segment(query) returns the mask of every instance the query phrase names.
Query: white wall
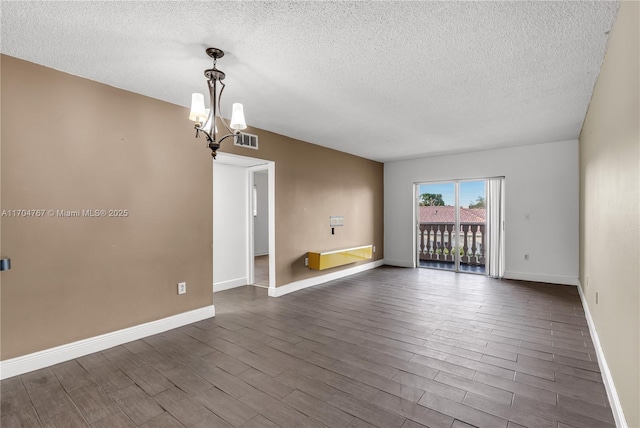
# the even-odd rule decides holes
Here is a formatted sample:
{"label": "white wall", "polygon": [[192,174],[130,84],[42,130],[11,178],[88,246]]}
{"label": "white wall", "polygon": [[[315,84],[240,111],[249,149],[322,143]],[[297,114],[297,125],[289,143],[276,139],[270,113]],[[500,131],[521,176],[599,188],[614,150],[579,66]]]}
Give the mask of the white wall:
{"label": "white wall", "polygon": [[[434,157],[384,163],[384,191],[385,199],[384,224],[385,264],[414,267],[413,240],[415,227],[413,223],[414,203],[413,184],[421,182],[504,176],[506,205],[505,218],[506,278],[576,285],[578,276],[579,244],[579,203],[578,140]],[[524,261],[524,254],[529,254],[530,260]],[[530,220],[525,220],[525,213],[530,213]]]}
{"label": "white wall", "polygon": [[580,282],[587,320],[591,322],[591,334],[598,353],[598,359],[617,427],[640,427],[640,154],[640,45],[640,4],[636,2],[621,2],[617,19],[609,38],[607,50],[580,135],[581,239]]}
{"label": "white wall", "polygon": [[247,217],[248,213],[247,194],[248,183],[246,168],[214,162],[213,171],[213,283],[214,291],[218,291],[247,284],[247,262],[246,258],[247,250]]}
{"label": "white wall", "polygon": [[254,172],[254,184],[257,189],[257,216],[254,217],[254,254],[256,256],[269,254],[269,235],[268,228],[269,224],[268,209],[268,175],[266,170]]}

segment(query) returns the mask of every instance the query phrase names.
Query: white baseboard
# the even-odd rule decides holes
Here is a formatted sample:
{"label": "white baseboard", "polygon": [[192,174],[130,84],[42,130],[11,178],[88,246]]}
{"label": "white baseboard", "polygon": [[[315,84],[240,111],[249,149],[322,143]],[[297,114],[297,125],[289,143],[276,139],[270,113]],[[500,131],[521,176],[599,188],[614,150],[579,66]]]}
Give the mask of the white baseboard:
{"label": "white baseboard", "polygon": [[223,281],[213,284],[213,289],[214,293],[217,292],[241,286],[248,285],[248,281],[247,277],[242,277],[244,278],[239,278],[231,280]]}
{"label": "white baseboard", "polygon": [[586,298],[583,292],[581,284],[578,279],[578,290],[587,321],[591,337],[595,348],[599,366],[607,394],[611,407],[615,422],[617,428],[628,428],[628,427],[616,388],[601,345],[593,319],[590,313]]}
{"label": "white baseboard", "polygon": [[278,287],[268,289],[268,295],[271,297],[277,297],[327,282],[338,279],[368,270],[376,268],[385,264],[383,259],[375,261],[323,275],[297,281]]}
{"label": "white baseboard", "polygon": [[413,262],[409,262],[401,260],[393,260],[385,259],[385,265],[393,266],[398,267],[414,268],[415,267],[415,263]]}
{"label": "white baseboard", "polygon": [[526,273],[520,272],[506,271],[504,274],[504,279],[509,279],[529,281],[548,283],[554,284],[569,285],[578,286],[578,278],[576,277],[561,276],[538,274]]}
{"label": "white baseboard", "polygon": [[156,334],[215,316],[215,307],[211,305],[206,307],[193,310],[165,318],[97,336],[7,360],[0,361],[0,379],[4,379],[57,364],[129,342]]}

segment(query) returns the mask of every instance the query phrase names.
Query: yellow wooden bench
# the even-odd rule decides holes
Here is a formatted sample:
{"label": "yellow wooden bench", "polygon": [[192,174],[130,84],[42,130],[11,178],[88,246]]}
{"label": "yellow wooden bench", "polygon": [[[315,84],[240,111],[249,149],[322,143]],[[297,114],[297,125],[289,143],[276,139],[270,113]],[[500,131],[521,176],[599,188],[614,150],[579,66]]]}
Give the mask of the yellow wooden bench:
{"label": "yellow wooden bench", "polygon": [[316,270],[323,270],[361,261],[371,259],[373,254],[372,245],[366,245],[357,247],[330,251],[318,252],[308,252],[308,268]]}

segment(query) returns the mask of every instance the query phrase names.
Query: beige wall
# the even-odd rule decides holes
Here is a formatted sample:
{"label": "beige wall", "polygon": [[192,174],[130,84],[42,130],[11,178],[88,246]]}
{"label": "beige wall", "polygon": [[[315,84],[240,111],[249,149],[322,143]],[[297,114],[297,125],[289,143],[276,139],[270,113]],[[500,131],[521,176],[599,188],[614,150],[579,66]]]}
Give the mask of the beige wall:
{"label": "beige wall", "polygon": [[[639,2],[622,2],[614,28],[609,40],[608,50],[592,98],[580,138],[580,281],[629,426],[640,427],[640,350],[639,345],[640,317],[640,196],[639,67]],[[596,305],[595,292],[599,293],[599,301]]]}
{"label": "beige wall", "polygon": [[[12,259],[12,270],[2,273],[1,339],[3,360],[202,307],[212,304],[211,233],[212,186],[210,161],[192,142],[193,134],[182,108],[2,55],[1,209],[5,210],[22,209],[67,210],[98,209],[128,209],[127,218],[69,218],[55,217],[25,218],[3,217],[2,251]],[[188,293],[178,297],[175,285],[180,281],[187,281]]]}
{"label": "beige wall", "polygon": [[[186,109],[2,55],[1,60],[1,209],[81,210],[86,209],[128,209],[127,218],[65,218],[44,216],[39,218],[2,218],[1,245],[3,255],[12,257],[12,270],[2,273],[1,306],[1,360],[11,358],[191,310],[212,305],[212,163],[203,139],[195,142],[192,123],[188,121]],[[302,260],[305,251],[371,243],[379,247],[375,258],[382,258],[382,164],[251,128],[260,138],[260,151],[224,146],[222,150],[276,161],[276,246],[277,284],[281,285],[319,274],[304,268]],[[345,215],[346,225],[332,237],[327,224],[329,215]],[[186,280],[189,293],[178,297],[175,283]]]}
{"label": "beige wall", "polygon": [[[249,127],[246,132],[259,135],[259,150],[237,147],[225,142],[220,152],[230,153],[275,161],[276,189],[276,281],[278,286],[333,271],[312,271],[304,266],[304,258],[309,251],[320,251],[372,244],[376,246],[375,260],[383,258],[383,164],[288,138],[269,132]],[[335,228],[336,234],[332,236],[328,218],[333,215],[342,215],[345,219],[345,226]]]}

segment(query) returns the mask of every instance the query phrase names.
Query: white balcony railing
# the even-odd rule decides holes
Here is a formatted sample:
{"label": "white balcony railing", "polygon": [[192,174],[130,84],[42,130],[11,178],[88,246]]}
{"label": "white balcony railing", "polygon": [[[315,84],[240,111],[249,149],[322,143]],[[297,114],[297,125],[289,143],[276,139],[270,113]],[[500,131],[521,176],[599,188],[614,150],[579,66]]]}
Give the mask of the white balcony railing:
{"label": "white balcony railing", "polygon": [[460,264],[479,265],[483,266],[485,263],[485,247],[484,243],[486,227],[484,223],[460,223],[460,231],[456,231],[455,224],[449,223],[420,223],[418,231],[418,251],[420,260],[426,260],[450,262],[454,262],[454,255],[453,244],[457,242],[457,246],[460,256]]}

